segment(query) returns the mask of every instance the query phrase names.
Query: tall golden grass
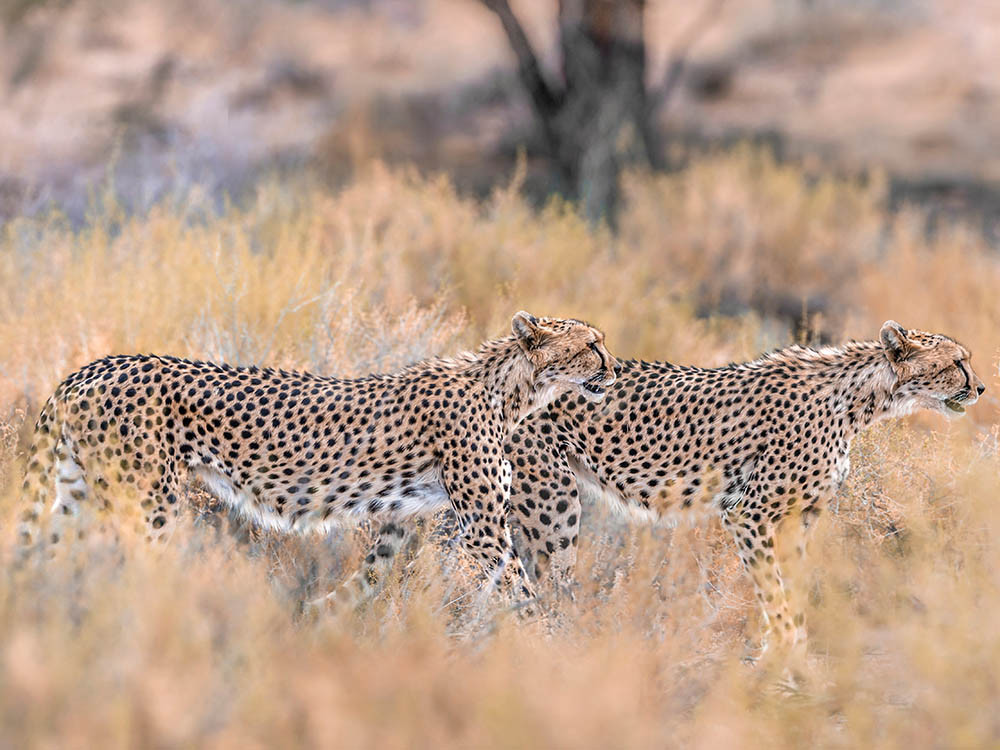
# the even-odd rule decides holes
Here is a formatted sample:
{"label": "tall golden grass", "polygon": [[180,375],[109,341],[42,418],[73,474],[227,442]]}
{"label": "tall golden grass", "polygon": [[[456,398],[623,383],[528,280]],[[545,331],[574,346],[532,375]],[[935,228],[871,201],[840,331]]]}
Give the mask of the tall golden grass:
{"label": "tall golden grass", "polygon": [[975,233],[958,226],[927,240],[919,211],[887,217],[880,181],[815,180],[750,149],[701,158],[673,176],[631,175],[619,236],[591,228],[567,205],[530,209],[513,184],[481,203],[458,196],[447,181],[373,166],[338,193],[309,183],[266,182],[245,203],[217,208],[198,194],[132,218],[98,195],[86,226],[72,227],[58,215],[10,222],[0,238],[0,523],[4,530],[0,558],[9,561],[23,451],[39,404],[67,372],[106,353],[148,351],[353,375],[467,347],[502,331],[513,310],[584,317],[603,327],[615,354],[713,366],[789,342],[787,328],[757,313],[702,318],[694,313],[733,298],[766,310],[769,297],[824,301],[834,337],[872,337],[885,318],[954,335],[970,347],[989,391],[962,421],[927,415],[873,428],[854,447],[852,475],[819,533],[809,582],[813,681],[806,695],[789,699],[769,690],[780,664],[742,665],[758,624],[750,590],[717,523],[671,530],[630,525],[588,505],[575,601],[562,601],[540,622],[520,622],[498,598],[480,607],[475,571],[444,534],[434,534],[376,600],[358,610],[302,618],[298,604],[341,581],[364,554],[365,535],[344,531],[327,539],[265,538],[249,546],[195,517],[160,550],[126,537],[118,550],[88,550],[62,563],[4,570],[0,592],[0,745],[16,747],[151,746],[611,747],[994,746],[1000,743],[1000,515],[995,511],[1000,470],[997,356],[1000,262]]}

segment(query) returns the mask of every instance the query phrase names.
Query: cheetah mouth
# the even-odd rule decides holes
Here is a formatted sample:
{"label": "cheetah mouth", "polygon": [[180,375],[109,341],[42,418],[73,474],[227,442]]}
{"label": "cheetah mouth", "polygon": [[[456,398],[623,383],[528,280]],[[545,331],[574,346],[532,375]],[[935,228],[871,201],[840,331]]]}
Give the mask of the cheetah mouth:
{"label": "cheetah mouth", "polygon": [[943,404],[946,408],[955,413],[960,414],[965,413],[965,406],[957,400],[953,398],[943,399]]}
{"label": "cheetah mouth", "polygon": [[615,380],[606,378],[603,374],[598,374],[590,379],[582,382],[579,385],[585,396],[589,399],[595,401],[602,400],[606,393],[606,388]]}

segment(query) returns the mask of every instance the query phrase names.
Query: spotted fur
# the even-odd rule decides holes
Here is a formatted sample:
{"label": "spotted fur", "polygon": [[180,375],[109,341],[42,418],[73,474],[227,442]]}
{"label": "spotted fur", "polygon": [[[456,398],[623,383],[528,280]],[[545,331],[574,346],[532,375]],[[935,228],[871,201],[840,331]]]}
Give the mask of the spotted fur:
{"label": "spotted fur", "polygon": [[778,530],[789,539],[781,546],[804,559],[810,528],[848,474],[851,440],[872,423],[925,408],[952,415],[977,400],[985,387],[971,368],[969,351],[949,337],[909,330],[890,320],[882,328],[878,340],[816,350],[795,346],[768,354],[752,362],[711,369],[635,361],[623,362],[618,382],[600,405],[567,394],[525,420],[512,435],[507,449],[513,470],[511,502],[513,516],[521,524],[536,578],[548,575],[563,583],[573,578],[581,515],[579,487],[587,483],[614,507],[635,518],[649,521],[721,516],[753,581],[766,623],[783,647],[805,648],[805,616],[800,603],[790,603],[774,545]]}
{"label": "spotted fur", "polygon": [[595,402],[614,381],[617,362],[604,346],[602,332],[583,322],[516,314],[512,321],[513,336],[484,343],[477,352],[422,362],[400,372],[351,380],[269,369],[248,368],[159,356],[114,356],[98,360],[67,377],[44,406],[36,426],[24,486],[27,503],[19,528],[23,549],[57,546],[66,535],[65,520],[113,509],[119,517],[134,515],[150,540],[167,538],[177,517],[182,478],[193,475],[224,503],[263,527],[283,532],[321,530],[350,518],[400,518],[451,506],[459,519],[465,547],[497,581],[510,562],[529,597],[530,585],[512,548],[506,523],[511,471],[502,449],[510,429],[526,416],[569,390]]}

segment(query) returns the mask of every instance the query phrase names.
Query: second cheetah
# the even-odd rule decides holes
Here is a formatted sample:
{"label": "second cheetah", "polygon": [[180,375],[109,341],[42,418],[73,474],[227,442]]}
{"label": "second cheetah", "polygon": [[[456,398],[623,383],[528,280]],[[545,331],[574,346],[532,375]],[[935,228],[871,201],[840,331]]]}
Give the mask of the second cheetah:
{"label": "second cheetah", "polygon": [[[874,422],[924,409],[955,415],[977,401],[986,388],[971,367],[969,350],[948,336],[906,329],[894,321],[885,322],[877,340],[816,349],[794,346],[764,355],[754,361],[710,369],[655,362],[623,361],[619,380],[603,402],[595,404],[570,393],[528,417],[512,435],[507,447],[513,470],[511,518],[520,524],[535,578],[548,574],[563,584],[572,580],[582,511],[578,487],[589,484],[606,502],[634,518],[650,521],[718,515],[735,540],[739,555],[754,583],[765,622],[781,650],[801,657],[806,645],[806,623],[801,601],[790,601],[775,547],[776,536],[788,537],[785,549],[802,558],[815,521],[848,474],[851,439]],[[386,569],[392,558],[387,555],[372,563]]]}

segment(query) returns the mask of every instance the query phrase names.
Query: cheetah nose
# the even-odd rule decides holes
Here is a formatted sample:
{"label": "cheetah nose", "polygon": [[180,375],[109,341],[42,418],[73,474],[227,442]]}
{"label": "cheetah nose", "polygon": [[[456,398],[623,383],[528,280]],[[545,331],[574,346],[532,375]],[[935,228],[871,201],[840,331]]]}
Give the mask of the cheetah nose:
{"label": "cheetah nose", "polygon": [[978,395],[982,395],[985,391],[985,386],[981,384],[976,387]]}

